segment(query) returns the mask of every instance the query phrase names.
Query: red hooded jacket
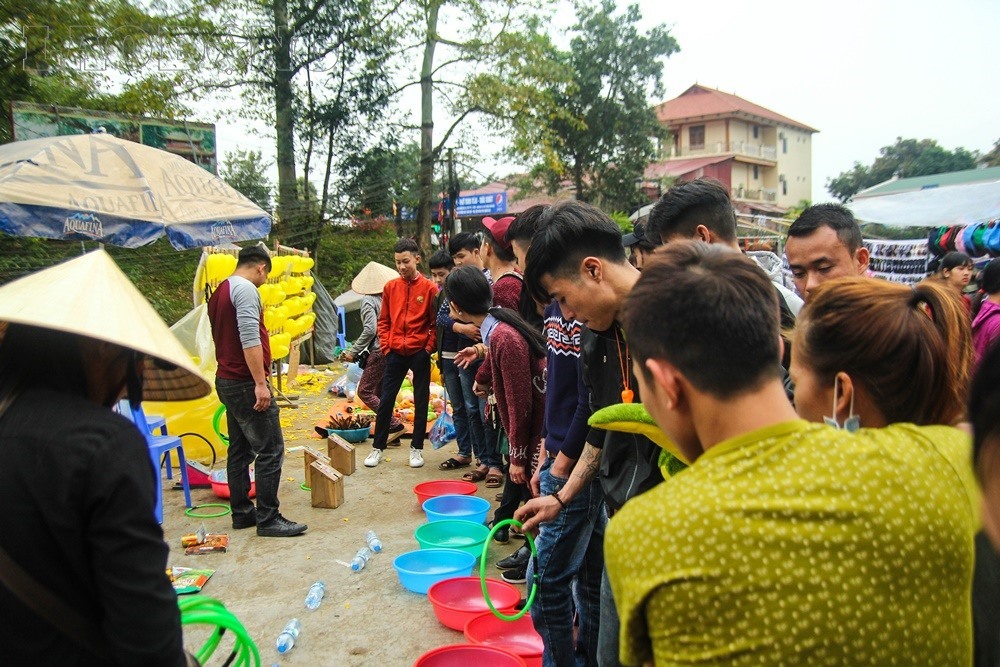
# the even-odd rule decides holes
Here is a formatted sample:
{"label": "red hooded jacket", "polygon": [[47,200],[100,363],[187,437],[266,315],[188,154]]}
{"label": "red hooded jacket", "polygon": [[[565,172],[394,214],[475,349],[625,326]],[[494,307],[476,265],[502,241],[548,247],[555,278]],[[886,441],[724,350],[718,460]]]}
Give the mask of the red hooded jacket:
{"label": "red hooded jacket", "polygon": [[383,290],[383,301],[378,323],[378,336],[381,349],[386,355],[390,351],[409,356],[423,349],[430,353],[434,353],[436,336],[436,312],[434,308],[434,302],[438,289],[434,283],[420,273],[413,281],[406,281],[401,277],[388,281]]}

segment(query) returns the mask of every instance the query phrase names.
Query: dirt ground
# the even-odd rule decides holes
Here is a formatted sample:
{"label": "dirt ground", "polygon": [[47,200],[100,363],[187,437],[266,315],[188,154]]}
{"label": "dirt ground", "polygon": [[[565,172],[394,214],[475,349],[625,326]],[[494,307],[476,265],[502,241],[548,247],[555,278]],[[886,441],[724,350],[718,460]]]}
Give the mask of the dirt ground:
{"label": "dirt ground", "polygon": [[[452,643],[464,643],[463,634],[440,625],[426,596],[403,589],[391,564],[396,555],[419,548],[413,533],[426,519],[411,488],[418,482],[436,479],[459,479],[464,471],[439,471],[438,464],[458,451],[454,442],[436,451],[426,442],[424,468],[412,469],[408,466],[409,439],[400,440],[401,447],[390,447],[382,464],[371,470],[361,463],[372,445],[370,440],[357,446],[357,472],[344,480],[345,503],[336,509],[311,508],[310,493],[299,488],[305,477],[302,450],[287,450],[306,443],[325,451],[325,441],[310,437],[315,423],[326,413],[331,402],[328,393],[299,393],[298,408],[280,411],[287,448],[279,496],[284,516],[309,525],[308,533],[294,538],[260,538],[251,530],[232,530],[230,516],[200,520],[184,516],[183,494],[164,479],[164,533],[171,550],[170,565],[213,569],[217,570],[201,593],[222,601],[242,622],[259,647],[262,665],[411,665],[426,650]],[[182,534],[193,532],[203,521],[208,531],[230,534],[228,553],[186,557],[180,545]],[[357,574],[335,561],[349,562],[372,528],[379,534],[384,548]],[[297,616],[303,628],[293,650],[279,656],[274,642],[288,620]],[[491,544],[487,576],[500,577],[494,564],[524,543],[513,538],[508,545]],[[324,580],[327,594],[318,610],[308,612],[302,601],[314,581]],[[205,633],[197,628],[185,628],[185,644],[192,652],[200,647]],[[192,489],[193,504],[220,502],[209,489]],[[480,485],[478,494],[495,504],[496,491]],[[209,664],[221,665],[229,651],[219,647]]]}

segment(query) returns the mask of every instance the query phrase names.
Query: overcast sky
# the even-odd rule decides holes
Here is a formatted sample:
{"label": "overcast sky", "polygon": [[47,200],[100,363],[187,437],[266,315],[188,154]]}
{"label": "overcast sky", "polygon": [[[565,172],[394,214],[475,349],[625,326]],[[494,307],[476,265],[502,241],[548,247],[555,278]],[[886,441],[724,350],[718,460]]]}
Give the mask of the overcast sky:
{"label": "overcast sky", "polygon": [[[815,1],[801,0],[723,0],[712,3],[638,0],[647,27],[661,22],[669,25],[682,50],[665,61],[666,100],[676,96],[695,82],[735,94],[820,130],[813,142],[813,201],[831,200],[824,186],[828,178],[850,168],[855,160],[870,164],[880,147],[893,143],[896,137],[935,139],[948,150],[960,146],[985,153],[1000,136],[1000,86],[996,85],[1000,68],[1000,0],[867,0]],[[219,155],[238,146],[260,149],[273,158],[273,138],[247,135],[245,125],[218,122]],[[572,9],[563,9],[552,23],[556,26],[572,25]],[[405,101],[418,125],[418,98]]]}

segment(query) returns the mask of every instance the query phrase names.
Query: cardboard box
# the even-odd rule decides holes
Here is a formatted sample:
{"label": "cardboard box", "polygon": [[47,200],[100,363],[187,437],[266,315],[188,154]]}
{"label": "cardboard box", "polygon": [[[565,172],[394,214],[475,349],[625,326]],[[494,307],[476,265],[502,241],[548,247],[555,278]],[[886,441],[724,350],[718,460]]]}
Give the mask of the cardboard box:
{"label": "cardboard box", "polygon": [[328,454],[332,467],[344,475],[352,475],[356,470],[356,448],[337,434],[331,433],[328,439]]}

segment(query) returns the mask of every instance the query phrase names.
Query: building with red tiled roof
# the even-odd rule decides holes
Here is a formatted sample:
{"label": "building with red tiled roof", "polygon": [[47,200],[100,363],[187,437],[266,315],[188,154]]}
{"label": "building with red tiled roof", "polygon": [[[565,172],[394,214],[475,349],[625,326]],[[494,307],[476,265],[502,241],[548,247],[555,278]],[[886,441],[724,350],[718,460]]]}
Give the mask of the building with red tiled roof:
{"label": "building with red tiled roof", "polygon": [[704,176],[716,178],[729,187],[737,208],[749,212],[778,213],[811,196],[811,136],[818,130],[735,95],[695,84],[675,98],[654,107],[658,120],[671,131],[668,142],[660,147],[658,162],[651,163],[645,173],[646,184],[656,189],[667,180],[685,181]]}

